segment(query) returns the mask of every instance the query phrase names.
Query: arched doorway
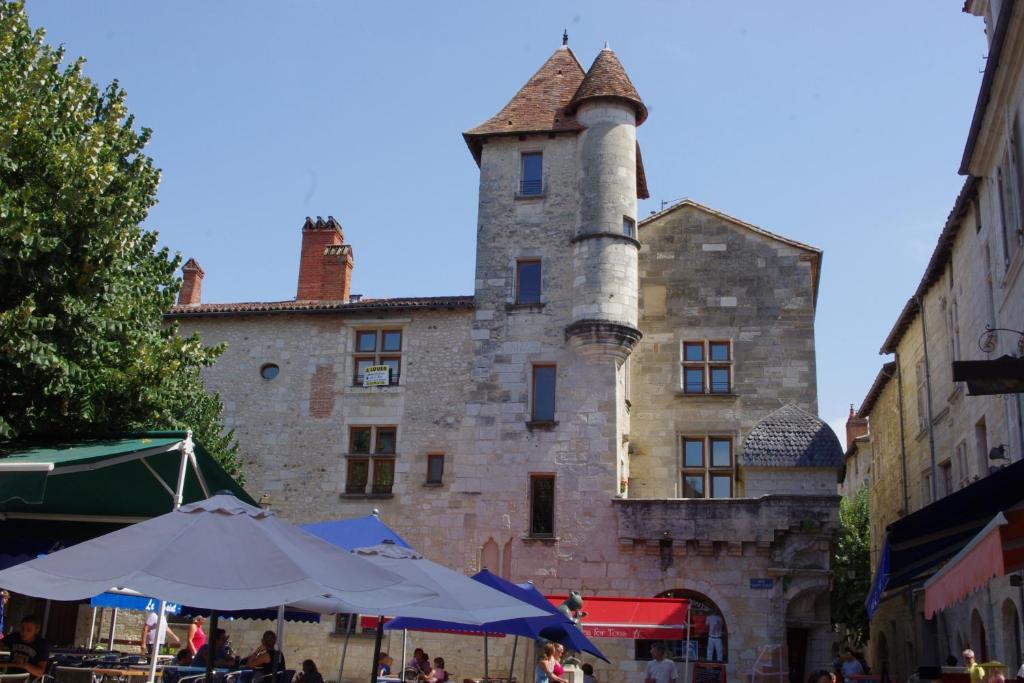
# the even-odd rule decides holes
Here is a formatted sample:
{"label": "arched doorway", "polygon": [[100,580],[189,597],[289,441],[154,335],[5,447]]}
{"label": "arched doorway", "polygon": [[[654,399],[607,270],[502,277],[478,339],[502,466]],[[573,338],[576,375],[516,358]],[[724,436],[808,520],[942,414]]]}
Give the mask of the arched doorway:
{"label": "arched doorway", "polygon": [[689,600],[691,617],[690,636],[688,644],[685,640],[669,641],[639,639],[634,641],[635,659],[642,661],[651,659],[650,648],[654,643],[663,643],[669,656],[676,661],[707,662],[724,663],[728,661],[728,629],[721,609],[707,596],[694,591],[676,589],[657,594],[657,598],[681,598]]}
{"label": "arched doorway", "polygon": [[885,675],[890,675],[892,671],[890,664],[890,660],[888,640],[884,633],[878,633],[875,648],[875,660],[877,663],[879,673]]}
{"label": "arched doorway", "polygon": [[1012,672],[1016,671],[1022,663],[1021,650],[1021,623],[1016,604],[1008,598],[1003,604],[1001,612],[1001,636],[1001,650],[1000,657],[1009,665],[1008,670]]}
{"label": "arched doorway", "polygon": [[973,609],[971,615],[970,646],[975,652],[976,661],[981,662],[988,661],[989,657],[987,639],[985,626],[980,614],[977,609]]}

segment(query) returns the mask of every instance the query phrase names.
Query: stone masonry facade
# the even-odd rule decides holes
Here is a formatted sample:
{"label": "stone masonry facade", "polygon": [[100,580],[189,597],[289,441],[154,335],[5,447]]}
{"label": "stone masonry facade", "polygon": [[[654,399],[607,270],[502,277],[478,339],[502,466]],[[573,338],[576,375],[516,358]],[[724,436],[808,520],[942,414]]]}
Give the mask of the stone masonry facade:
{"label": "stone masonry facade", "polygon": [[[725,665],[729,681],[745,680],[766,648],[788,645],[790,674],[798,677],[832,659],[828,596],[831,548],[838,523],[836,485],[843,449],[818,418],[813,318],[822,252],[687,200],[639,221],[635,201],[647,191],[635,130],[648,113],[613,52],[605,49],[587,72],[567,47],[560,48],[495,119],[465,134],[480,171],[476,272],[472,298],[317,300],[307,292],[293,301],[252,304],[181,303],[168,316],[209,344],[227,343],[227,351],[205,375],[208,388],[220,394],[241,447],[248,490],[291,523],[364,516],[373,510],[428,558],[469,574],[485,566],[517,582],[531,580],[548,595],[580,590],[586,596],[686,596],[704,613],[719,613],[726,623]],[[312,656],[328,679],[336,680],[342,639],[328,621],[287,626],[285,653],[290,661]],[[818,454],[806,460],[792,453],[747,462],[744,441],[753,430],[770,431],[787,409],[814,433],[788,432],[783,440]],[[413,633],[410,644],[444,657],[459,677],[482,674],[478,639]],[[611,663],[592,662],[601,681],[641,681],[646,663],[646,644],[626,639],[600,639]],[[347,246],[345,267],[324,271],[319,245],[304,244],[300,268],[350,278],[353,254],[333,219],[311,223],[337,232],[321,254],[337,260],[338,245]],[[350,645],[343,680],[364,680],[373,642],[358,629]],[[389,386],[362,386],[363,363],[391,363]],[[524,297],[522,263],[539,264],[538,293]],[[521,682],[531,678],[533,649],[520,647],[514,671]],[[236,642],[254,640],[266,623],[230,623]],[[492,668],[508,668],[511,641],[491,642]],[[401,636],[392,634],[385,645],[399,661]],[[429,465],[443,456],[443,475],[432,480]],[[707,635],[695,634],[701,659],[706,657]],[[369,454],[354,437],[369,428]],[[523,174],[541,168],[536,184]],[[331,291],[350,291],[347,280]]]}

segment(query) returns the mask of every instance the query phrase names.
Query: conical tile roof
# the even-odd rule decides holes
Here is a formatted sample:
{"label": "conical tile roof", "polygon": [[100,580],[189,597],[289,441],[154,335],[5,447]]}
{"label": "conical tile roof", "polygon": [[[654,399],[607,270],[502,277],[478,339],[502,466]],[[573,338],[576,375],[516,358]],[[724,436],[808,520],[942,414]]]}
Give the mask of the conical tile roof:
{"label": "conical tile roof", "polygon": [[647,117],[647,109],[618,58],[610,48],[605,47],[597,56],[568,106],[569,112],[575,112],[584,101],[597,98],[614,98],[630,102],[636,110],[636,125],[640,125]]}
{"label": "conical tile roof", "polygon": [[573,52],[566,46],[561,46],[552,55],[505,106],[493,117],[464,133],[464,137],[478,163],[480,159],[481,138],[485,136],[536,132],[573,131],[582,130],[572,115],[566,112],[566,107],[584,80],[584,71]]}

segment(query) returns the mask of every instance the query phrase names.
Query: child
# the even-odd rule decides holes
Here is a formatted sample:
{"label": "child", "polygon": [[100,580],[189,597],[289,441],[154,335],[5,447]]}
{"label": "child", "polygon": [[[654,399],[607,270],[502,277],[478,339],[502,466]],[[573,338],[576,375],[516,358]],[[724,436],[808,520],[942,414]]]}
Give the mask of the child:
{"label": "child", "polygon": [[296,681],[300,683],[324,683],[322,676],[318,671],[317,667],[314,661],[310,659],[307,659],[302,662],[302,670],[296,678]]}
{"label": "child", "polygon": [[449,679],[449,675],[445,668],[445,662],[442,657],[438,657],[433,660],[434,666],[430,680],[434,683],[446,683]]}

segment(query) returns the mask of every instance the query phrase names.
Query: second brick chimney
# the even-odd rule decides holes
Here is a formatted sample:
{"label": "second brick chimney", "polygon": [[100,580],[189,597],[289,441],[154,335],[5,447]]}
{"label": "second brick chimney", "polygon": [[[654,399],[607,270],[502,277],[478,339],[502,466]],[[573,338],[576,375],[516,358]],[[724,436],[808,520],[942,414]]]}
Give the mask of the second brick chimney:
{"label": "second brick chimney", "polygon": [[852,404],[846,424],[846,448],[848,452],[854,441],[859,437],[865,436],[869,433],[868,418],[857,417]]}
{"label": "second brick chimney", "polygon": [[350,245],[345,245],[342,228],[332,215],[326,220],[318,216],[315,221],[307,216],[302,229],[302,242],[296,300],[346,301],[349,297],[351,276],[353,265],[353,253]]}
{"label": "second brick chimney", "polygon": [[204,271],[194,259],[190,257],[183,267],[183,282],[178,297],[178,305],[195,305],[201,303],[201,287],[204,276]]}

